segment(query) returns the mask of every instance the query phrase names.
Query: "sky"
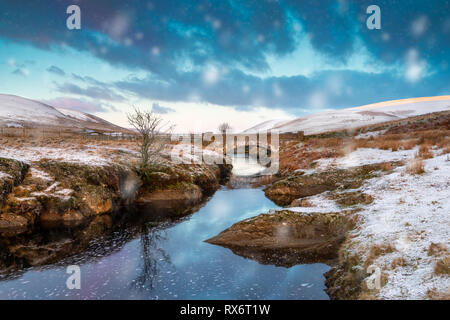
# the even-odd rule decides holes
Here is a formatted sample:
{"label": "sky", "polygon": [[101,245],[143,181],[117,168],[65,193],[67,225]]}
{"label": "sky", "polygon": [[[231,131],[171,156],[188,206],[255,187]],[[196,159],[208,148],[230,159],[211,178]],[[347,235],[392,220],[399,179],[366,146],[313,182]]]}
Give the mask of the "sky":
{"label": "sky", "polygon": [[[229,122],[235,131],[243,130],[263,121],[274,119],[286,119],[331,109],[340,109],[389,100],[450,94],[450,1],[438,0],[418,1],[354,0],[166,0],[143,1],[103,0],[36,0],[32,1],[2,0],[0,4],[0,93],[13,94],[47,103],[53,106],[70,108],[94,114],[119,125],[127,127],[126,114],[133,106],[151,109],[173,125],[178,132],[193,132],[213,130],[222,122]],[[373,13],[366,13],[370,4],[380,7],[380,29],[368,29],[367,20]],[[80,9],[80,29],[69,29],[67,7],[77,5]]]}

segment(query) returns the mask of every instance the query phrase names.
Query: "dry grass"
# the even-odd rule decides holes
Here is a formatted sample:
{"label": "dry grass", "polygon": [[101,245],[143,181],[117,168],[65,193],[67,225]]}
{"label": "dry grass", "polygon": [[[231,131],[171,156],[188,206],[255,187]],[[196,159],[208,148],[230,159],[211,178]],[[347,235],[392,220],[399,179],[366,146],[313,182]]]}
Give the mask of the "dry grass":
{"label": "dry grass", "polygon": [[432,151],[431,150],[430,146],[427,144],[421,144],[418,151],[418,156],[423,159],[429,159],[434,157],[434,155]]}
{"label": "dry grass", "polygon": [[438,149],[446,149],[450,148],[450,137],[448,136],[439,141],[436,145]]}
{"label": "dry grass", "polygon": [[434,268],[434,273],[437,275],[450,275],[450,256],[447,256],[437,261]]}
{"label": "dry grass", "polygon": [[389,162],[384,162],[386,163],[382,163],[381,166],[382,171],[391,171],[393,168],[392,164]]}
{"label": "dry grass", "polygon": [[440,243],[433,243],[429,246],[428,251],[428,256],[441,256],[447,254],[448,250],[446,246],[444,244]]}
{"label": "dry grass", "polygon": [[376,137],[371,136],[369,139],[353,139],[353,149],[362,148],[376,148],[384,150],[390,150],[394,151],[401,150],[409,150],[418,145],[426,145],[431,147],[435,145],[439,148],[443,148],[450,145],[450,130],[443,128],[436,128],[436,129],[421,131],[409,131],[406,133],[389,133],[389,131]]}
{"label": "dry grass", "polygon": [[[283,174],[299,169],[305,169],[310,168],[311,163],[322,158],[337,158],[345,155],[359,148],[368,148],[397,151],[400,150],[411,150],[419,145],[418,158],[428,159],[434,156],[432,150],[436,145],[436,149],[440,149],[445,153],[450,153],[450,113],[432,116],[427,115],[415,118],[411,121],[403,121],[399,124],[385,124],[375,130],[386,130],[384,133],[366,138],[360,138],[345,136],[307,137],[300,145],[297,141],[285,142],[280,145],[280,172]],[[419,170],[411,170],[420,172],[420,161],[418,161]]]}
{"label": "dry grass", "polygon": [[315,138],[313,139],[308,139],[302,143],[295,142],[289,143],[283,143],[280,147],[280,152],[279,156],[280,164],[280,172],[285,173],[300,169],[305,169],[310,168],[312,163],[317,160],[323,158],[335,158],[345,155],[345,150],[344,139],[340,138]]}
{"label": "dry grass", "polygon": [[450,300],[450,289],[445,292],[440,292],[435,289],[431,290],[428,290],[427,293],[428,298],[432,300]]}
{"label": "dry grass", "polygon": [[382,244],[374,245],[370,248],[369,253],[364,264],[365,268],[373,264],[373,263],[378,257],[391,253],[395,251],[395,247],[390,243],[384,243]]}
{"label": "dry grass", "polygon": [[398,257],[394,259],[393,258],[391,265],[392,269],[394,269],[398,267],[403,267],[408,265],[407,261],[402,257]]}
{"label": "dry grass", "polygon": [[415,175],[421,174],[425,173],[424,165],[422,159],[418,158],[414,158],[409,161],[406,167],[406,171],[408,174]]}
{"label": "dry grass", "polygon": [[399,141],[391,140],[385,140],[387,141],[383,141],[378,145],[379,149],[386,150],[390,150],[394,152],[399,150],[400,146],[400,145]]}

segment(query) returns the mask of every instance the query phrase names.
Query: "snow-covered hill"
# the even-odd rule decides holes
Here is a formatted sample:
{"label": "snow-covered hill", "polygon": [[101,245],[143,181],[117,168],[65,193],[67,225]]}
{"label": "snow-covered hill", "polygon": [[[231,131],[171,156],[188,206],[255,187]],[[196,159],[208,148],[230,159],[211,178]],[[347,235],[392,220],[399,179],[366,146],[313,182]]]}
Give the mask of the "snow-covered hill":
{"label": "snow-covered hill", "polygon": [[13,95],[0,94],[0,127],[28,127],[32,128],[49,127],[56,127],[79,128],[93,129],[113,131],[128,131],[100,118],[83,112],[50,106],[40,102]]}
{"label": "snow-covered hill", "polygon": [[314,134],[329,131],[353,128],[382,122],[395,120],[435,112],[450,110],[450,96],[438,96],[434,97],[430,97],[395,100],[346,109],[325,111],[298,118],[291,121],[285,121],[281,122],[275,121],[267,121],[243,131],[247,133],[268,130],[275,130],[281,132],[290,132],[303,131],[307,134]]}
{"label": "snow-covered hill", "polygon": [[249,132],[249,133],[267,130],[273,129],[272,128],[281,126],[286,123],[290,122],[290,120],[282,120],[277,119],[273,120],[268,120],[258,124],[244,131],[245,132]]}

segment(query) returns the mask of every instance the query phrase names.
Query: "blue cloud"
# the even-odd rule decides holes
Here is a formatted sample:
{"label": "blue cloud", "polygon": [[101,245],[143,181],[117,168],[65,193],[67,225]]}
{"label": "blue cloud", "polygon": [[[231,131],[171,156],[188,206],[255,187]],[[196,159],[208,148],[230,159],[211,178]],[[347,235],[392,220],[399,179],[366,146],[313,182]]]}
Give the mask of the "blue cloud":
{"label": "blue cloud", "polygon": [[[382,30],[368,30],[365,23],[367,6],[374,4],[367,0],[278,0],[261,0],[223,1],[195,0],[135,1],[131,4],[120,0],[77,1],[82,13],[82,30],[70,30],[65,27],[66,9],[73,1],[36,0],[25,5],[16,1],[9,0],[0,2],[0,20],[1,38],[14,42],[24,43],[49,51],[63,53],[67,47],[90,54],[110,63],[114,68],[122,68],[146,75],[108,83],[73,73],[71,78],[84,86],[71,83],[57,83],[58,92],[111,101],[125,101],[121,90],[151,99],[170,101],[200,101],[242,108],[250,108],[257,105],[292,110],[302,110],[310,107],[339,108],[383,100],[426,95],[448,94],[449,86],[450,29],[449,2],[442,0],[418,1],[410,0],[398,1],[378,0],[376,4],[381,8]],[[357,43],[361,45],[381,68],[381,72],[373,73],[373,67],[359,70],[331,69],[318,65],[310,76],[273,77],[269,75],[276,64],[270,64],[267,58],[280,59],[300,50],[299,37],[307,38],[316,54],[325,56],[330,64],[345,65],[362,56],[356,53]],[[217,72],[208,72],[208,66],[213,66]]]}
{"label": "blue cloud", "polygon": [[152,112],[156,113],[157,114],[165,114],[173,112],[175,112],[175,110],[169,107],[165,107],[160,105],[157,103],[153,103],[152,108]]}
{"label": "blue cloud", "polygon": [[53,65],[48,68],[47,69],[48,72],[61,76],[65,76],[65,74],[64,70],[61,69]]}

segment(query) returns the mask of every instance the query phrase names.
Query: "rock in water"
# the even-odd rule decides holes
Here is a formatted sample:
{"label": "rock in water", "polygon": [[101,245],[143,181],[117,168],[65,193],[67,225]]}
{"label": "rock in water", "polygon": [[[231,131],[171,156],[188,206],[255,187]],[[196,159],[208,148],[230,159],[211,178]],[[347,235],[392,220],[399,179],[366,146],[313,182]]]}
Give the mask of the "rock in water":
{"label": "rock in water", "polygon": [[340,244],[344,241],[347,232],[355,225],[351,215],[352,211],[343,211],[339,213],[299,213],[285,210],[272,213],[264,214],[236,223],[213,238],[206,240],[207,243],[218,245],[231,249],[234,253],[244,257],[253,259],[263,264],[271,264],[288,267],[298,264],[325,262],[329,262],[336,258]]}

